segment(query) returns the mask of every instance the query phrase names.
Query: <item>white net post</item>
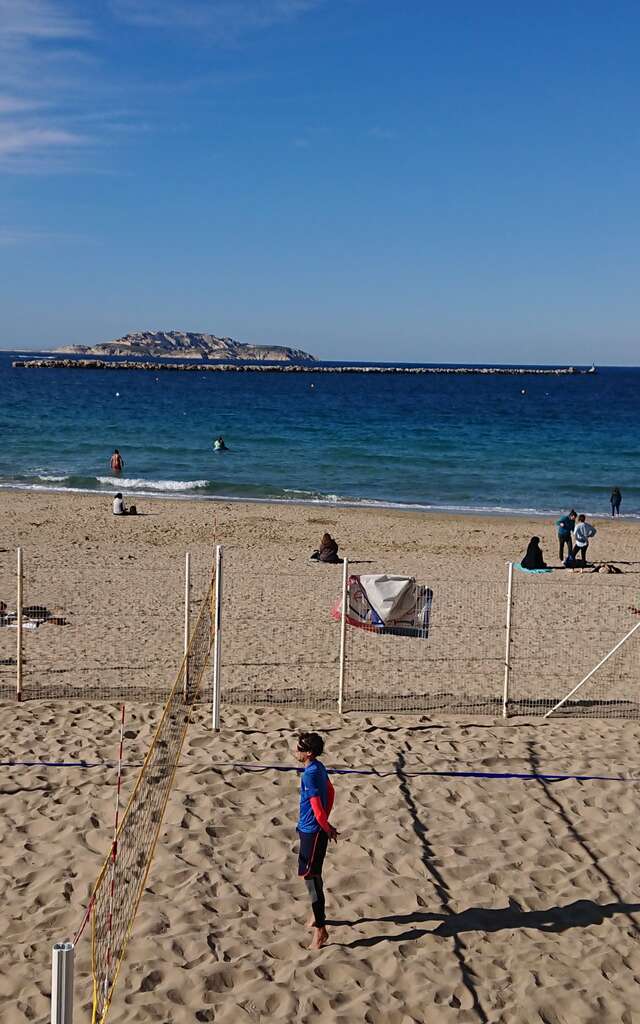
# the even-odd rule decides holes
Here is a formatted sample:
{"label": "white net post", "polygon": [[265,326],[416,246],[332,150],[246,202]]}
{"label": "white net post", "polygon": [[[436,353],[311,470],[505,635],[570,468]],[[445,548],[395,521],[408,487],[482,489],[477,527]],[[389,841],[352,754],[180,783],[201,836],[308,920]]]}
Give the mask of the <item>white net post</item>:
{"label": "white net post", "polygon": [[338,697],[338,714],[343,715],[346,646],[347,607],[348,603],[348,561],[346,557],[343,562],[342,594],[341,611],[340,645],[339,668]]}
{"label": "white net post", "polygon": [[213,675],[212,720],[212,731],[219,731],[220,727],[221,643],[221,628],[222,618],[221,614],[222,602],[223,572],[223,547],[217,544],[215,562],[215,593],[214,626]]}
{"label": "white net post", "polygon": [[185,575],[184,586],[185,590],[184,603],[184,646],[185,668],[183,686],[183,698],[186,702],[188,694],[189,682],[189,669],[188,656],[190,625],[190,600],[191,578],[190,553],[186,551],[185,560]]}
{"label": "white net post", "polygon": [[22,635],[23,603],[23,568],[22,547],[17,547],[17,572],[16,603],[16,696],[19,702],[22,698],[23,667],[22,658],[22,643],[23,639]]}
{"label": "white net post", "polygon": [[511,634],[512,596],[513,572],[513,563],[509,561],[508,566],[507,601],[506,624],[505,653],[504,678],[503,683],[502,716],[505,720],[508,716],[509,685],[510,675],[510,656]]}
{"label": "white net post", "polygon": [[54,944],[52,951],[51,1015],[51,1024],[73,1024],[74,951],[74,944],[67,942]]}

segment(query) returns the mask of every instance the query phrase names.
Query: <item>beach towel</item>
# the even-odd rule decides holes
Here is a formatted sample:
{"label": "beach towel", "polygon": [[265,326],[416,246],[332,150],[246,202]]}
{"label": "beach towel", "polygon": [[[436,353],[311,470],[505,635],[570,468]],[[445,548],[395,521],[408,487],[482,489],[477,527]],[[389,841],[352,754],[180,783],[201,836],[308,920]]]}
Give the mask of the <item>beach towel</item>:
{"label": "beach towel", "polygon": [[514,568],[521,572],[529,574],[542,574],[552,572],[552,568],[530,569],[524,567],[519,563],[514,563]]}
{"label": "beach towel", "polygon": [[[427,639],[433,595],[431,588],[416,583],[415,578],[384,574],[353,575],[348,578],[346,621],[349,625],[379,634],[414,637]],[[331,609],[332,617],[338,622],[342,616],[342,601],[339,597]]]}

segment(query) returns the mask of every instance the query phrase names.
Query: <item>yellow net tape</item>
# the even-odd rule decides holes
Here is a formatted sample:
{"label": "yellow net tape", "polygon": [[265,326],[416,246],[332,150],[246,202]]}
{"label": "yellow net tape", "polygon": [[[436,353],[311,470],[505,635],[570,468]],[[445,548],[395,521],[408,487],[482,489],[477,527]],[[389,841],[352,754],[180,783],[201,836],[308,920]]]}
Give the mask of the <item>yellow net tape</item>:
{"label": "yellow net tape", "polygon": [[213,608],[214,582],[212,582],[194,627],[187,652],[163,710],[161,718],[119,826],[114,844],[99,873],[91,899],[93,1000],[92,1024],[103,1024],[107,1017],[119,971],[147,879],[194,703],[198,696],[210,654],[214,627]]}

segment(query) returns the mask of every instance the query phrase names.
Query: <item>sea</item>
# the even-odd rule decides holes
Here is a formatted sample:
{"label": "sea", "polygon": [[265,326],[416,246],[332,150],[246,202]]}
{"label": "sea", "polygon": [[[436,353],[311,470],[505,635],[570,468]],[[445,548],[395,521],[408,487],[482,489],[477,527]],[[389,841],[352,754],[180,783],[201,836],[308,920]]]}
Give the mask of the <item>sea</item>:
{"label": "sea", "polygon": [[[14,358],[38,356],[38,352],[0,352],[0,487],[38,492],[125,492],[126,496],[267,501],[471,512],[555,515],[572,507],[591,515],[608,514],[611,487],[622,489],[622,516],[640,519],[640,368],[605,367],[587,375],[547,376],[218,373],[12,368]],[[110,474],[110,455],[116,447],[124,458],[124,471],[117,480]],[[215,453],[212,441],[222,434],[229,450]]]}

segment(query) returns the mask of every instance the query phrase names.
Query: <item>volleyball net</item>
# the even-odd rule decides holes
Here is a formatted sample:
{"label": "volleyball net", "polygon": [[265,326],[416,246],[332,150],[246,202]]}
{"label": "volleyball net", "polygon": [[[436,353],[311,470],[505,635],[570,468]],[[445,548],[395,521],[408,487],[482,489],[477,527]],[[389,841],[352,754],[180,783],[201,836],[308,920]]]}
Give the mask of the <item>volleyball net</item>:
{"label": "volleyball net", "polygon": [[148,876],[194,704],[199,695],[210,654],[214,630],[214,602],[215,580],[212,580],[191,634],[189,645],[117,831],[94,887],[89,908],[92,925],[93,1024],[102,1024],[106,1020],[119,972]]}

